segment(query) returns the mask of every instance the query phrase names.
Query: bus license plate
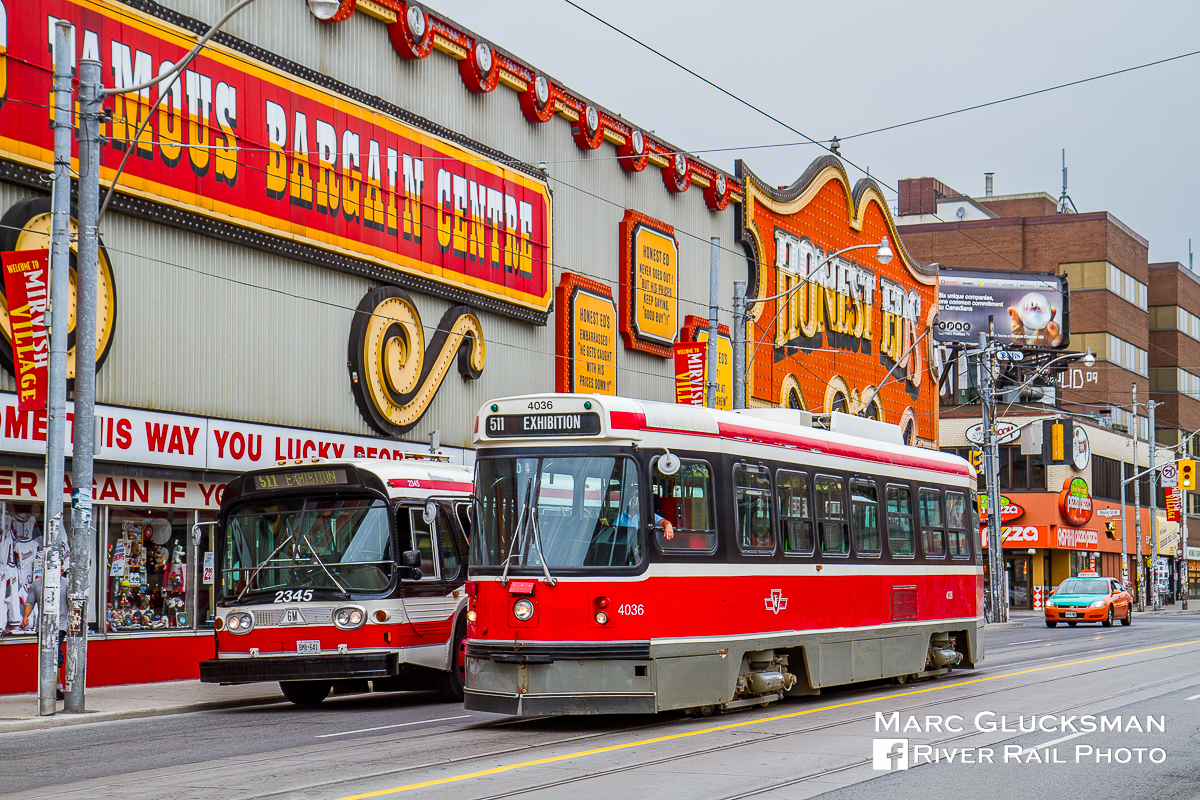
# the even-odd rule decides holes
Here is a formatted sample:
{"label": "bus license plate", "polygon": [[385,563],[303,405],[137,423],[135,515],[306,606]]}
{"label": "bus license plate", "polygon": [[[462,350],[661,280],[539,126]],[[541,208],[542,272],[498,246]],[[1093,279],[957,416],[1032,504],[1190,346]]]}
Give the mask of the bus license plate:
{"label": "bus license plate", "polygon": [[1073,611],[1068,611],[1063,614],[1067,618],[1074,618],[1078,616],[1078,613]]}
{"label": "bus license plate", "polygon": [[297,652],[304,654],[319,654],[321,650],[320,641],[318,640],[297,640]]}

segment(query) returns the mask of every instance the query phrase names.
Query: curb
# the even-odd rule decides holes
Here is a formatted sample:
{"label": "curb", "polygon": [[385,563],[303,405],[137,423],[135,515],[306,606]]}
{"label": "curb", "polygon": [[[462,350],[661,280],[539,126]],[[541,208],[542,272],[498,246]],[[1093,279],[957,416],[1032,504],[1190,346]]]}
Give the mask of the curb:
{"label": "curb", "polygon": [[177,706],[119,711],[86,712],[78,714],[59,711],[53,716],[37,717],[8,721],[0,721],[0,734],[33,730],[38,730],[101,722],[175,715],[200,711],[208,711],[277,704],[288,702],[280,696],[223,701],[209,701]]}

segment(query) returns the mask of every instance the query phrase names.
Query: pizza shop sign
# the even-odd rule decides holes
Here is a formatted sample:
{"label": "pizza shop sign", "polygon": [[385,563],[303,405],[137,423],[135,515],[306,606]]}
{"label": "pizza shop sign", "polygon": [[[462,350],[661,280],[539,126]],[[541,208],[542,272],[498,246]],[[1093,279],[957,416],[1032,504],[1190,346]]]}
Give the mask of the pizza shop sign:
{"label": "pizza shop sign", "polygon": [[1076,525],[1085,525],[1093,516],[1093,500],[1087,483],[1083,478],[1075,477],[1067,480],[1059,496],[1059,509],[1065,519]]}

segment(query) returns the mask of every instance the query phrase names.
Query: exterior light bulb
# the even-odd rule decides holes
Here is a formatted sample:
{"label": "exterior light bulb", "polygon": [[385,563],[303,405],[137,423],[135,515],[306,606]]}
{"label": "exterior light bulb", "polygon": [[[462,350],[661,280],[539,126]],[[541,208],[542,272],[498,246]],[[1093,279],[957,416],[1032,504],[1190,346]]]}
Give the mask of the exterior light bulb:
{"label": "exterior light bulb", "polygon": [[1083,359],[1083,363],[1086,367],[1090,367],[1094,366],[1096,359],[1090,347],[1086,351]]}
{"label": "exterior light bulb", "polygon": [[881,265],[886,265],[893,259],[893,254],[887,237],[883,237],[881,242],[877,251],[877,260]]}
{"label": "exterior light bulb", "polygon": [[312,14],[320,20],[325,21],[330,20],[338,11],[341,5],[340,0],[307,0],[308,6]]}

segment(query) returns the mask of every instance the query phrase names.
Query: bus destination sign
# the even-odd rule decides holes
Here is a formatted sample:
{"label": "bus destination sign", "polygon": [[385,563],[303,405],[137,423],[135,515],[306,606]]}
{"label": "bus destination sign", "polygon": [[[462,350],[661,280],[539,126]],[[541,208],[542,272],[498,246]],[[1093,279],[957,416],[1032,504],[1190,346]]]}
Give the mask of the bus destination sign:
{"label": "bus destination sign", "polygon": [[595,435],[600,433],[601,428],[599,415],[595,413],[537,413],[535,414],[513,414],[493,415],[487,416],[486,427],[488,436],[493,438],[518,437]]}
{"label": "bus destination sign", "polygon": [[312,470],[293,472],[283,472],[260,474],[255,475],[255,490],[271,490],[342,485],[349,483],[346,470],[342,469]]}

